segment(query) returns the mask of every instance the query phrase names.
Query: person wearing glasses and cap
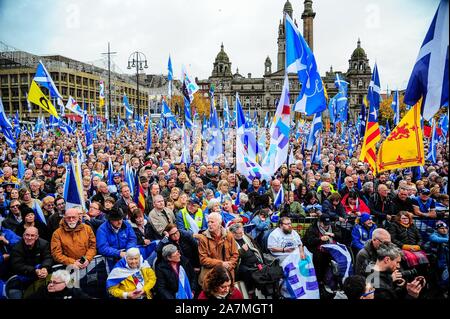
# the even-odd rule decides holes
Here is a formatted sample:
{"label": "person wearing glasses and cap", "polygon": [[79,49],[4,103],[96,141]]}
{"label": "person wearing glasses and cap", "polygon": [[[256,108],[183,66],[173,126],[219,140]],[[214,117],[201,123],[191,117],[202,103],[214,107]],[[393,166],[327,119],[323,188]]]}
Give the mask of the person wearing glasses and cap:
{"label": "person wearing glasses and cap", "polygon": [[424,188],[420,190],[419,196],[415,197],[413,200],[413,204],[414,214],[417,216],[421,217],[436,218],[436,203],[434,199],[430,197],[431,193],[430,189]]}

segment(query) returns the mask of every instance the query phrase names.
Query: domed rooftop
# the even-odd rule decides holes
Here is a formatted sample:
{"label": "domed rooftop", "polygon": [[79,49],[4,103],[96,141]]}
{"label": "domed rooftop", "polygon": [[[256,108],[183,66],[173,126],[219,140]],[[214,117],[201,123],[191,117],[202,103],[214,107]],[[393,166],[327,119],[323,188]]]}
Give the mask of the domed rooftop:
{"label": "domed rooftop", "polygon": [[366,59],[367,57],[367,56],[363,48],[361,48],[361,42],[358,38],[357,47],[353,52],[351,58],[352,59],[362,59],[360,58]]}
{"label": "domed rooftop", "polygon": [[286,12],[292,19],[293,9],[292,4],[287,0],[287,1],[284,6],[283,11],[284,12]]}
{"label": "domed rooftop", "polygon": [[228,63],[229,62],[229,58],[227,54],[224,50],[224,46],[222,42],[221,47],[221,51],[217,54],[216,58],[216,62],[224,62]]}

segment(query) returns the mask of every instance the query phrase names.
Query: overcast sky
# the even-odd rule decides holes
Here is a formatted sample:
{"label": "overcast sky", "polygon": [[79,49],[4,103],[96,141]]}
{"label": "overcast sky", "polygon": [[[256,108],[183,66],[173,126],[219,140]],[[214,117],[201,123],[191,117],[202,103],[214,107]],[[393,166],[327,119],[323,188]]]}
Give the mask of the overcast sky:
{"label": "overcast sky", "polygon": [[[95,0],[38,0],[0,0],[0,40],[16,48],[36,54],[58,54],[85,62],[102,63],[102,52],[107,52],[107,42],[111,42],[111,49],[118,52],[113,59],[119,71],[128,72],[126,68],[129,55],[136,50],[144,52],[147,56],[149,64],[148,73],[167,74],[167,61],[170,53],[176,78],[180,77],[182,64],[186,65],[189,73],[194,77],[204,79],[210,76],[215,58],[223,42],[232,63],[233,74],[238,66],[240,74],[252,73],[252,77],[262,77],[264,70],[264,61],[269,55],[273,64],[272,71],[276,71],[278,26],[286,0]],[[405,88],[422,42],[438,6],[440,0],[315,0],[312,5],[316,15],[314,22],[314,52],[320,72],[323,76],[332,64],[334,71],[347,71],[349,59],[359,37],[372,66],[377,61],[383,92],[388,84],[390,89]],[[296,20],[302,33],[303,0],[291,0]]]}

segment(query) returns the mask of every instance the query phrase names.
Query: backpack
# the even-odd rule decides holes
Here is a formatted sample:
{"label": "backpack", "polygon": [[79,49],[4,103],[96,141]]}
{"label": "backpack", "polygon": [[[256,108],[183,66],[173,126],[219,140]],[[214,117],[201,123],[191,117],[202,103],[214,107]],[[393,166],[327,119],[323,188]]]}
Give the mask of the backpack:
{"label": "backpack", "polygon": [[266,296],[272,296],[277,299],[280,295],[279,282],[284,276],[283,268],[279,264],[279,260],[275,259],[271,264],[265,264],[262,269],[252,272],[251,276],[255,285],[255,288],[257,288]]}

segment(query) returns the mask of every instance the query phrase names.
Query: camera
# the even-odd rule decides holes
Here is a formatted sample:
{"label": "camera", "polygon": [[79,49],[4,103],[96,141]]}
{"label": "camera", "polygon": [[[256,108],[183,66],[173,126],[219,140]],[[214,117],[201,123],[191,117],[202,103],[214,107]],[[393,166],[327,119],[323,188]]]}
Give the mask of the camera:
{"label": "camera", "polygon": [[408,282],[412,281],[418,274],[418,271],[416,269],[412,269],[410,270],[402,270],[401,273],[403,279]]}

